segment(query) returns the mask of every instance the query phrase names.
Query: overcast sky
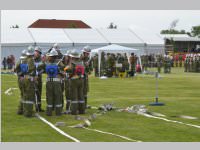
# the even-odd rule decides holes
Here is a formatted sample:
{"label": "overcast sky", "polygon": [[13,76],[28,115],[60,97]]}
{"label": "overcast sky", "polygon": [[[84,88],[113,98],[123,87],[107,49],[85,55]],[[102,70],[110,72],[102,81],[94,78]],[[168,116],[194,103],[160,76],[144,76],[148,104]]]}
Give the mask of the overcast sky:
{"label": "overcast sky", "polygon": [[200,10],[160,10],[5,10],[1,12],[1,29],[9,28],[10,26],[18,24],[21,28],[25,28],[31,24],[38,19],[56,19],[77,20],[81,20],[93,28],[107,28],[111,21],[119,27],[117,28],[126,28],[139,27],[148,29],[158,34],[162,29],[168,29],[172,20],[179,19],[176,29],[183,29],[190,32],[192,26],[200,25]]}

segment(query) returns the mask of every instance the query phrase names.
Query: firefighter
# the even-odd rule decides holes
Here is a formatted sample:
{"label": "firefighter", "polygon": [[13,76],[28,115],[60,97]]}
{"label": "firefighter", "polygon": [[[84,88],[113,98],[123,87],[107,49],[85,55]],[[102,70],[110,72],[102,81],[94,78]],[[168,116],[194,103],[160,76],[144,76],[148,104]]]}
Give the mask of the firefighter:
{"label": "firefighter", "polygon": [[86,109],[88,107],[87,104],[88,99],[89,85],[89,81],[88,77],[91,73],[92,69],[92,62],[90,58],[90,56],[91,48],[89,46],[85,46],[82,51],[83,53],[82,57],[81,58],[81,59],[83,62],[85,68],[84,77],[84,86],[83,90],[84,94],[85,105]]}
{"label": "firefighter", "polygon": [[35,68],[33,56],[34,56],[34,48],[31,46],[29,46],[27,51],[26,52],[26,57],[24,61],[16,65],[16,71],[18,75],[20,78],[22,84],[23,94],[23,113],[25,117],[32,117],[33,115],[33,107],[35,100],[35,78],[36,68]]}
{"label": "firefighter", "polygon": [[47,62],[39,66],[37,70],[39,74],[46,72],[47,76],[46,83],[46,94],[47,102],[46,115],[48,116],[52,116],[52,113],[55,108],[55,113],[58,117],[59,116],[62,114],[63,101],[62,100],[62,84],[61,86],[62,79],[60,75],[61,74],[63,73],[64,66],[61,61],[57,61],[58,52],[53,48],[52,49],[50,53],[47,53]]}
{"label": "firefighter", "polygon": [[34,58],[36,69],[36,86],[37,102],[36,111],[43,112],[45,111],[42,109],[41,101],[42,89],[42,74],[38,74],[37,69],[38,66],[42,64],[43,64],[41,57],[42,51],[40,47],[35,47]]}
{"label": "firefighter", "polygon": [[71,113],[72,115],[83,114],[85,113],[85,107],[84,92],[83,87],[84,89],[84,75],[85,69],[83,63],[80,58],[80,53],[76,50],[72,50],[70,55],[71,57],[71,64],[68,66],[64,68],[65,72],[67,72],[71,74],[70,79],[70,83],[71,101]]}
{"label": "firefighter", "polygon": [[24,94],[24,88],[23,79],[23,75],[21,71],[20,70],[20,64],[22,64],[26,63],[26,51],[28,50],[23,50],[22,52],[19,60],[16,64],[16,66],[14,70],[17,74],[18,78],[18,85],[20,92],[20,100],[19,102],[17,114],[21,115],[23,114],[23,110]]}

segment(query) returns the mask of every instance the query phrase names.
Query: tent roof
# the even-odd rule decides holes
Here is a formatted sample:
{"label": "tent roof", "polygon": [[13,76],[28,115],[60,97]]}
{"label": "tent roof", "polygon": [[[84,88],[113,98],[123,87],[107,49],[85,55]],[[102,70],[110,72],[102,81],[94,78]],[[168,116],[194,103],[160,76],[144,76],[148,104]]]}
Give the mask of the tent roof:
{"label": "tent roof", "polygon": [[95,49],[92,50],[92,53],[103,52],[101,51],[112,53],[121,53],[130,52],[128,53],[132,52],[136,52],[140,51],[137,49],[126,47],[115,44],[111,44],[111,45],[106,46]]}
{"label": "tent roof", "polygon": [[29,28],[30,32],[32,35],[36,43],[72,43],[72,42],[67,36],[63,30],[64,29],[53,29],[55,28],[48,29],[44,28],[46,29],[40,28]]}
{"label": "tent roof", "polygon": [[163,40],[159,38],[156,34],[150,33],[150,31],[127,29],[72,29],[66,29],[46,28],[21,28],[17,29],[12,29],[2,30],[1,39],[1,43],[6,44],[17,44],[30,43],[49,44],[53,43],[68,44],[73,44],[71,43],[80,44],[101,44],[106,45],[110,43],[112,44],[129,45],[144,45],[144,43],[151,44],[164,44]]}
{"label": "tent roof", "polygon": [[143,42],[147,44],[155,44],[164,45],[164,41],[162,37],[160,35],[153,32],[147,29],[139,27],[133,26],[135,27],[131,27],[130,30],[136,34],[140,39],[142,39]]}
{"label": "tent roof", "polygon": [[98,33],[96,29],[64,29],[65,32],[71,40],[75,43],[110,43]]}
{"label": "tent roof", "polygon": [[173,40],[176,41],[193,41],[200,42],[200,38],[194,37],[174,37]]}
{"label": "tent roof", "polygon": [[34,41],[29,33],[27,29],[18,28],[14,28],[10,29],[11,28],[7,29],[1,30],[2,31],[1,34],[1,43],[7,44],[11,44],[16,43],[16,44],[25,43],[34,43]]}
{"label": "tent roof", "polygon": [[89,28],[91,27],[87,25],[87,24],[80,20],[65,20],[49,19],[38,19],[38,20],[31,24],[28,28],[75,28],[73,27],[78,28]]}
{"label": "tent roof", "polygon": [[179,37],[180,38],[185,37],[189,37],[189,35],[185,34],[160,34],[161,37],[166,38],[170,38]]}
{"label": "tent roof", "polygon": [[101,35],[111,43],[125,43],[130,44],[128,43],[133,44],[143,44],[144,42],[140,39],[133,33],[128,29],[97,29]]}

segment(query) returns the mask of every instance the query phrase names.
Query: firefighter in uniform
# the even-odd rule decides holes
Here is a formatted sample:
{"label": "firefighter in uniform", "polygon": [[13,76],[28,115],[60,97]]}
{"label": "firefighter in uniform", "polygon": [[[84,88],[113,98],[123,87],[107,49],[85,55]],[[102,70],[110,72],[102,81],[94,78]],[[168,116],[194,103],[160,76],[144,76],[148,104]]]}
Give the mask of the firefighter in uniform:
{"label": "firefighter in uniform", "polygon": [[125,70],[126,77],[128,77],[129,66],[128,59],[126,53],[124,53],[124,60],[122,66],[124,66]]}
{"label": "firefighter in uniform", "polygon": [[31,46],[29,46],[27,51],[26,53],[26,57],[25,61],[24,61],[16,66],[16,71],[20,77],[22,81],[23,85],[22,85],[24,97],[23,106],[23,113],[25,117],[32,117],[33,113],[33,107],[35,100],[35,84],[34,79],[35,81],[35,76],[36,68],[35,68],[33,56],[34,56],[34,48]]}
{"label": "firefighter in uniform", "polygon": [[[65,86],[65,90],[66,104],[66,112],[68,115],[71,111],[70,112],[71,97],[70,85],[70,81],[71,71],[70,73],[69,71],[65,73],[65,78],[64,82]],[[64,59],[64,63],[65,67],[69,67],[71,65],[71,61],[70,52],[69,50],[65,55],[64,53],[65,58]]]}
{"label": "firefighter in uniform", "polygon": [[137,59],[135,55],[133,54],[135,53],[131,53],[130,58],[129,56],[129,60],[130,68],[129,66],[130,69],[129,74],[132,78],[133,77],[135,73],[136,63],[137,60],[135,59]]}
{"label": "firefighter in uniform", "polygon": [[23,109],[24,95],[24,91],[23,84],[24,86],[23,81],[23,75],[21,71],[20,70],[20,64],[26,63],[26,50],[23,50],[21,54],[21,56],[19,60],[16,65],[15,69],[13,70],[17,73],[18,79],[18,86],[20,90],[20,99],[18,109],[17,114],[22,115],[23,113]]}
{"label": "firefighter in uniform", "polygon": [[110,53],[107,53],[107,72],[106,73],[107,77],[112,77],[113,73],[113,61],[112,57]]}
{"label": "firefighter in uniform", "polygon": [[42,74],[38,74],[37,69],[37,67],[44,63],[41,58],[42,51],[40,47],[35,47],[34,59],[35,63],[36,71],[36,85],[35,83],[36,87],[37,101],[36,111],[43,112],[44,112],[44,111],[41,106],[42,106],[41,103],[42,87]]}
{"label": "firefighter in uniform", "polygon": [[88,106],[87,107],[87,102],[88,96],[87,95],[89,91],[89,86],[88,75],[91,74],[92,69],[92,65],[91,61],[92,62],[89,56],[91,51],[90,47],[89,46],[85,46],[82,51],[83,53],[83,55],[81,59],[82,59],[85,69],[84,78],[84,86],[83,91],[84,95],[85,105],[86,109]]}
{"label": "firefighter in uniform", "polygon": [[83,114],[85,113],[85,102],[83,92],[84,94],[84,89],[83,91],[84,85],[84,79],[85,81],[84,75],[85,69],[83,63],[80,58],[80,53],[76,50],[72,50],[70,55],[71,57],[71,64],[68,66],[64,68],[64,71],[70,74],[70,83],[71,101],[71,113],[72,115]]}
{"label": "firefighter in uniform", "polygon": [[179,58],[179,67],[182,67],[182,61],[183,57],[182,54],[180,54],[178,60]]}
{"label": "firefighter in uniform", "polygon": [[188,56],[186,56],[186,58],[184,62],[184,72],[187,72],[188,70],[187,64],[188,62]]}
{"label": "firefighter in uniform", "polygon": [[158,55],[157,62],[158,73],[161,73],[162,63],[162,56],[160,55]]}
{"label": "firefighter in uniform", "polygon": [[64,74],[63,73],[64,66],[61,61],[56,62],[58,61],[57,60],[58,53],[53,47],[50,53],[47,53],[48,61],[44,64],[40,65],[37,70],[39,74],[46,72],[47,76],[46,83],[46,96],[47,102],[46,115],[48,116],[52,116],[52,112],[55,108],[55,113],[58,117],[59,116],[62,114],[63,101],[62,100],[62,89],[61,82],[62,78],[61,78],[60,74]]}
{"label": "firefighter in uniform", "polygon": [[98,54],[94,54],[96,55],[93,57],[93,66],[95,74],[95,77],[98,77],[99,76],[98,71]]}

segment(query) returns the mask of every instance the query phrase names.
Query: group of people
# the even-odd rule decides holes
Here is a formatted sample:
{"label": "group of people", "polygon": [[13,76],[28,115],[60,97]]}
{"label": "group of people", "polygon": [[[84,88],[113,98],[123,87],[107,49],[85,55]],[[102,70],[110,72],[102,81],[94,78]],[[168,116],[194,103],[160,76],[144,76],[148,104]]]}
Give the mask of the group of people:
{"label": "group of people", "polygon": [[171,56],[169,55],[164,55],[158,54],[160,55],[156,55],[150,54],[152,55],[142,55],[141,58],[141,62],[143,67],[142,67],[144,72],[148,70],[148,68],[156,67],[159,74],[160,73],[162,72],[162,68],[163,68],[163,72],[166,73],[171,73],[171,69],[173,61]]}
{"label": "group of people", "polygon": [[187,72],[200,72],[200,54],[198,53],[192,53],[188,54],[184,54],[166,55],[142,55],[141,58],[142,65],[145,71],[149,70],[147,69],[153,67],[157,67],[158,72],[161,73],[163,67],[163,72],[166,73],[170,73],[171,71],[171,67],[184,67],[184,71]]}
{"label": "group of people", "polygon": [[[134,75],[136,71],[136,66],[138,58],[134,53],[131,53],[131,54],[128,58],[125,52],[124,54],[118,53],[117,54],[111,53],[113,54],[109,53],[102,52],[101,55],[100,72],[100,76],[114,77],[118,77],[121,75],[125,76],[126,77],[130,76],[134,76]],[[94,69],[95,75],[95,76],[99,76],[98,63],[98,54],[95,54],[93,58],[92,56],[92,64]]]}
{"label": "group of people", "polygon": [[187,54],[184,62],[184,66],[185,70],[183,71],[188,72],[198,72],[199,74],[200,70],[200,53],[198,54]]}
{"label": "group of people", "polygon": [[2,62],[3,68],[4,70],[9,69],[13,69],[13,68],[15,65],[15,59],[14,55],[10,55],[8,56],[6,57],[8,58],[4,57]]}
{"label": "group of people", "polygon": [[[52,116],[55,110],[55,115],[59,116],[63,114],[63,113],[75,115],[80,114],[84,114],[87,107],[87,95],[89,90],[88,77],[92,70],[91,63],[89,55],[91,50],[89,46],[84,47],[81,52],[75,49],[67,52],[66,54],[62,54],[58,45],[59,44],[55,44],[48,52],[43,58],[42,55],[42,51],[40,47],[35,47],[29,46],[27,50],[23,50],[20,59],[16,64],[15,71],[18,77],[18,83],[21,95],[17,113],[21,116],[22,114],[27,117],[33,117],[34,107],[35,105],[35,111],[39,112],[43,112],[41,100],[42,90],[42,74],[47,74],[46,81],[46,116]],[[64,100],[66,97],[66,105],[64,106]],[[62,111],[65,107],[66,111]],[[65,92],[65,98],[63,97]]]}

